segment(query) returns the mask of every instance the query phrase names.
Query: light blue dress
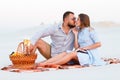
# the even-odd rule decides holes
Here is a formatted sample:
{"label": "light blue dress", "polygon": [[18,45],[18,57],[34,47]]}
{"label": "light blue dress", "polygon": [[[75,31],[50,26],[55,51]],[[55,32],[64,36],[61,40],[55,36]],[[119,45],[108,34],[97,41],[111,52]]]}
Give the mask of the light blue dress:
{"label": "light blue dress", "polygon": [[[88,54],[78,52],[77,54],[78,60],[79,58],[79,63],[82,65],[93,65],[97,66],[104,65],[107,63],[102,60],[101,59],[98,54],[98,51],[96,47],[96,49],[88,50],[87,51]],[[94,29],[90,30],[90,27],[86,27],[88,28],[85,28],[80,31],[79,30],[78,37],[78,42],[81,48],[84,47],[91,45],[97,42],[100,42]]]}

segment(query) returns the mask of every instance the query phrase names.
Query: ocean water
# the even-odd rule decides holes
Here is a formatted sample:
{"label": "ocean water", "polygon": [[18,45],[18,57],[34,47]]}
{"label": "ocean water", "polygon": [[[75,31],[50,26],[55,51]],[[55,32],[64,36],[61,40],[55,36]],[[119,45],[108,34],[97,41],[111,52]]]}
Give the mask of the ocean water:
{"label": "ocean water", "polygon": [[[40,26],[29,27],[25,28],[8,28],[10,29],[2,28],[0,30],[1,30],[0,33],[0,38],[1,36],[0,41],[0,66],[2,66],[6,65],[11,64],[10,60],[9,59],[9,54],[11,54],[11,52],[16,51],[17,46],[19,42],[20,42],[24,39],[26,38],[30,38],[31,36],[35,34],[35,32],[39,31],[40,29],[44,29],[45,26],[44,25],[40,25]],[[101,57],[115,57],[120,58],[120,51],[119,47],[120,41],[120,35],[119,37],[120,31],[120,26],[113,26],[111,27],[93,27],[96,29],[96,33],[97,32],[102,44],[102,45],[99,49],[99,53]],[[41,61],[45,59],[43,58],[37,51],[38,55],[37,61]],[[49,43],[51,42],[51,41],[49,37],[43,39]]]}

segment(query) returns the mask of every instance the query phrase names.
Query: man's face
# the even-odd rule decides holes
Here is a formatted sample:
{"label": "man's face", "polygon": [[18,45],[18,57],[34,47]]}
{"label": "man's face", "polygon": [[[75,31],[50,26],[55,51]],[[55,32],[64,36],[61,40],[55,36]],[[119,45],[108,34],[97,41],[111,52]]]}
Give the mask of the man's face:
{"label": "man's face", "polygon": [[75,14],[69,14],[69,16],[67,18],[67,23],[70,28],[74,28],[75,27],[76,19],[74,15]]}

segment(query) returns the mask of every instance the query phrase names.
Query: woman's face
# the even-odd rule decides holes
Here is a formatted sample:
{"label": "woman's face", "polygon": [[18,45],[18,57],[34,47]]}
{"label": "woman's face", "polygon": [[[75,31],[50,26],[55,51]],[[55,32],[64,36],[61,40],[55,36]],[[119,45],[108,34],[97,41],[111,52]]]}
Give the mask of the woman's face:
{"label": "woman's face", "polygon": [[76,26],[80,27],[81,23],[80,18],[78,17],[76,22]]}

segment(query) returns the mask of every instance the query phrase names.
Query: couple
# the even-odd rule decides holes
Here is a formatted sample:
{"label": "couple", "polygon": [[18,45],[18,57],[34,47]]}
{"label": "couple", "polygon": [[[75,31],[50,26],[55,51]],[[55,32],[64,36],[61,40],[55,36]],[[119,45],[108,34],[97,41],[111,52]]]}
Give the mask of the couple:
{"label": "couple", "polygon": [[[89,16],[85,14],[79,14],[77,20],[76,19],[73,12],[69,11],[68,11],[63,14],[63,21],[62,25],[54,26],[52,26],[40,31],[34,35],[31,39],[30,51],[34,53],[35,53],[36,49],[38,49],[38,50],[47,60],[43,62],[38,63],[38,66],[42,65],[53,64],[58,65],[62,65],[67,63],[72,64],[78,62],[82,66],[94,65],[98,66],[101,65],[105,65],[106,63],[100,59],[100,57],[98,55],[97,48],[101,46],[101,44],[98,38],[97,37],[95,30],[91,27],[90,28],[90,23]],[[41,39],[42,38],[47,37],[45,36],[50,36],[52,43],[50,45]],[[75,50],[72,49],[75,48]]]}

